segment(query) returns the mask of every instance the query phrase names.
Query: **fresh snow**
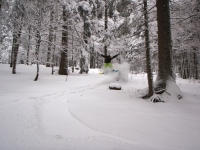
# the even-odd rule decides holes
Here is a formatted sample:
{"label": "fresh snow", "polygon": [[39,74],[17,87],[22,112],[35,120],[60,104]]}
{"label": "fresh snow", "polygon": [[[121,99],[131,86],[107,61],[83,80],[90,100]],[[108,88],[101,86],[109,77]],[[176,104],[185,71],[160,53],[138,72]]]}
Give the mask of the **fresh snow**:
{"label": "fresh snow", "polygon": [[[0,150],[200,150],[200,82],[193,80],[185,80],[177,78],[177,84],[183,92],[183,98],[180,100],[167,94],[162,94],[169,100],[165,103],[155,103],[139,98],[137,90],[147,88],[147,79],[146,74],[130,74],[127,82],[121,81],[115,81],[112,76],[99,74],[97,69],[90,70],[89,74],[81,74],[74,73],[67,76],[58,75],[58,74],[51,75],[51,69],[40,65],[40,75],[38,81],[33,81],[36,74],[36,66],[17,65],[17,74],[13,75],[8,65],[0,64]],[[122,90],[109,90],[108,85],[113,82],[117,82],[122,86]]]}
{"label": "fresh snow", "polygon": [[110,82],[109,87],[114,88],[121,88],[121,85],[118,83],[111,83]]}

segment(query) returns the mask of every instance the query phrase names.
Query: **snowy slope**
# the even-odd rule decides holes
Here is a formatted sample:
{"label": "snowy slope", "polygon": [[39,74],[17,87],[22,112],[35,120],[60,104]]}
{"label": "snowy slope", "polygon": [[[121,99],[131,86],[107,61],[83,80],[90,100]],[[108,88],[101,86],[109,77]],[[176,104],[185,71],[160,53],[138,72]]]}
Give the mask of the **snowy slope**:
{"label": "snowy slope", "polygon": [[66,82],[66,76],[55,75],[51,75],[51,69],[41,66],[39,79],[37,82],[33,81],[36,73],[36,66],[17,65],[18,73],[15,75],[11,74],[11,70],[8,65],[0,64],[0,150],[187,150],[196,150],[200,149],[200,92],[200,83],[182,79],[178,79],[177,83],[184,93],[184,98],[180,100],[172,98],[168,95],[169,102],[165,103],[154,103],[138,98],[137,91],[139,89],[147,87],[147,80],[144,74],[129,76],[129,81],[125,82],[117,81],[122,86],[122,90],[108,90],[109,83],[117,82],[109,76],[98,74],[98,70],[90,70],[89,74],[72,74],[68,76]]}

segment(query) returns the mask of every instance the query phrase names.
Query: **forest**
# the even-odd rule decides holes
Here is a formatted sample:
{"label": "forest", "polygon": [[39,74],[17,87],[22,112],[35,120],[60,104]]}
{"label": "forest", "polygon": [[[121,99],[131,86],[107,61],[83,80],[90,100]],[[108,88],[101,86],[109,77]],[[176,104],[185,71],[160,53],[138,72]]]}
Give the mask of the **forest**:
{"label": "forest", "polygon": [[[74,72],[74,68],[80,68],[80,74],[87,73],[90,68],[101,68],[103,64],[103,60],[99,54],[109,55],[121,54],[115,60],[116,64],[126,62],[130,64],[130,72],[135,73],[148,72],[149,87],[152,87],[152,71],[158,74],[158,81],[163,80],[157,84],[165,89],[167,80],[175,79],[175,74],[184,79],[200,79],[200,67],[199,62],[200,48],[200,2],[197,0],[167,0],[163,1],[159,0],[155,1],[139,0],[0,0],[0,24],[1,28],[0,32],[0,63],[9,63],[13,74],[17,74],[17,64],[24,64],[29,65],[36,64],[37,68],[35,80],[36,82],[39,76],[39,67],[41,64],[47,67],[52,67],[52,75],[55,71],[54,66],[60,67],[58,72],[61,76],[70,74],[68,70],[69,66]],[[150,96],[153,89],[149,88]]]}
{"label": "forest", "polygon": [[[0,0],[0,126],[0,150],[200,150],[200,92],[200,0]],[[107,64],[111,72],[105,69]]]}

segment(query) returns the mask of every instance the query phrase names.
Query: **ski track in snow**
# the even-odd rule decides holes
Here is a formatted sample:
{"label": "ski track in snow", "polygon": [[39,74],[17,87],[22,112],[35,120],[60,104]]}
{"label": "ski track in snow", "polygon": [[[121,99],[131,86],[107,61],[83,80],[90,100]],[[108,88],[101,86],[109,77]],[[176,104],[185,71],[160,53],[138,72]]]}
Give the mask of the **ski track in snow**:
{"label": "ski track in snow", "polygon": [[[199,137],[199,133],[198,122],[199,124],[198,114],[193,115],[194,113],[199,112],[199,103],[196,97],[200,97],[196,89],[200,89],[199,85],[192,85],[190,90],[185,84],[186,80],[179,79],[183,85],[179,84],[183,89],[187,97],[182,100],[184,102],[175,101],[164,106],[170,111],[162,110],[156,110],[155,108],[161,109],[160,104],[153,104],[150,109],[144,111],[145,106],[142,109],[135,107],[134,113],[144,116],[148,112],[148,116],[152,116],[154,120],[162,115],[169,120],[174,120],[173,124],[179,127],[174,127],[170,130],[168,123],[166,126],[166,131],[161,132],[162,134],[167,136],[163,139],[170,145],[166,145],[164,141],[151,143],[152,139],[147,142],[147,139],[138,138],[135,136],[131,136],[127,135],[128,131],[123,135],[123,131],[118,133],[106,128],[100,126],[102,124],[95,124],[92,119],[93,115],[87,117],[87,113],[94,112],[96,107],[89,112],[85,112],[85,109],[93,107],[93,103],[88,107],[83,107],[83,118],[80,110],[83,103],[89,104],[90,99],[86,100],[86,96],[90,96],[90,93],[94,93],[91,97],[95,95],[95,91],[101,89],[105,90],[106,86],[110,81],[102,80],[102,76],[100,74],[97,83],[96,77],[91,75],[90,79],[85,76],[76,82],[78,80],[73,78],[63,83],[63,77],[56,78],[52,82],[52,76],[44,76],[40,83],[36,82],[32,83],[32,77],[23,78],[16,75],[15,78],[10,78],[9,82],[3,78],[2,83],[2,89],[6,87],[1,94],[1,99],[0,108],[2,115],[0,116],[1,120],[1,126],[0,149],[5,150],[14,150],[24,149],[35,150],[39,149],[50,150],[80,150],[78,149],[88,150],[89,146],[96,147],[92,149],[102,150],[105,149],[100,146],[105,145],[108,150],[113,149],[134,150],[158,150],[163,149],[167,150],[171,149],[175,150],[188,149],[198,149],[199,145],[198,141]],[[130,82],[137,85],[136,89],[133,87],[127,89],[124,85],[120,93],[132,98],[139,97],[137,89],[148,81],[147,80],[137,81],[138,77],[132,78],[132,77]],[[177,135],[169,136],[174,133],[167,133],[170,131],[176,131],[178,128]],[[39,86],[44,83],[44,88],[35,89]],[[190,130],[184,135],[181,133],[185,130]],[[159,136],[152,136],[156,139],[163,138]],[[160,132],[162,127],[161,125],[161,129],[156,130],[155,134]],[[100,102],[101,97],[99,98],[94,102]],[[27,89],[20,90],[23,86],[27,88]],[[33,87],[28,87],[30,81],[32,86]],[[176,140],[178,141],[178,144],[174,144]],[[43,90],[46,90],[45,94],[43,94]],[[19,79],[18,83],[14,81]],[[99,110],[108,110],[100,108]],[[53,84],[54,88],[50,88]],[[98,106],[105,105],[103,103]],[[172,104],[176,102],[176,106]],[[153,127],[152,123],[149,127]],[[145,130],[150,132],[150,129]],[[144,75],[142,79],[146,78]],[[113,102],[110,100],[109,104]],[[160,112],[163,114],[156,114]],[[181,123],[183,123],[188,123],[185,125]],[[64,83],[70,83],[68,85]],[[179,122],[175,120],[183,121]],[[178,140],[180,137],[182,140]],[[107,147],[113,147],[109,149]],[[18,84],[23,84],[19,86]]]}
{"label": "ski track in snow", "polygon": [[[42,123],[44,118],[43,117],[43,108],[45,104],[49,103],[51,98],[54,97],[54,101],[56,98],[56,100],[58,99],[66,96],[67,108],[66,108],[70,115],[77,121],[78,121],[81,126],[83,126],[97,134],[94,136],[90,136],[86,138],[88,138],[104,140],[110,140],[108,139],[115,141],[119,143],[126,144],[130,146],[136,146],[141,148],[145,145],[142,146],[137,142],[131,140],[124,137],[120,137],[116,135],[113,135],[104,131],[99,130],[101,129],[96,129],[92,127],[86,123],[82,121],[75,116],[71,110],[70,112],[69,106],[70,104],[69,99],[73,94],[85,92],[85,91],[94,89],[95,87],[99,85],[100,84],[93,84],[91,85],[82,86],[71,89],[68,90],[70,91],[63,91],[59,93],[55,93],[42,96],[43,97],[33,98],[29,98],[31,99],[35,99],[35,116],[37,121],[38,127],[38,132],[45,136],[47,136],[45,133],[45,128],[44,128]],[[58,139],[62,139],[63,138],[62,136],[58,134],[53,136]],[[74,138],[72,138],[67,138],[67,140],[70,140]],[[75,138],[78,139],[83,139],[81,138]]]}
{"label": "ski track in snow", "polygon": [[[37,129],[38,135],[42,135],[45,137],[50,137],[45,132],[46,129],[44,128],[43,123],[44,116],[43,115],[43,109],[45,105],[52,102],[53,101],[58,100],[62,100],[66,95],[66,102],[67,108],[66,108],[69,114],[77,121],[78,121],[81,126],[83,126],[88,129],[95,133],[95,135],[86,137],[90,139],[103,140],[111,140],[119,143],[126,144],[130,146],[136,146],[141,148],[145,145],[142,146],[138,143],[124,137],[120,137],[116,135],[113,135],[104,131],[99,130],[101,129],[96,129],[92,127],[86,123],[82,121],[75,116],[72,111],[70,111],[69,107],[70,103],[69,98],[75,94],[79,93],[83,93],[86,91],[91,90],[101,84],[95,83],[97,84],[91,84],[83,86],[72,88],[67,91],[62,91],[58,93],[53,93],[45,95],[38,97],[34,97],[34,96],[21,99],[18,99],[14,101],[2,104],[0,106],[4,106],[14,104],[25,102],[29,101],[29,100],[34,102],[34,105],[33,105],[35,112],[35,120],[37,125],[35,125]],[[63,139],[63,137],[61,135],[57,134],[53,136],[53,137],[57,139]],[[77,139],[84,139],[82,138],[77,137],[75,138],[64,138],[68,140]]]}

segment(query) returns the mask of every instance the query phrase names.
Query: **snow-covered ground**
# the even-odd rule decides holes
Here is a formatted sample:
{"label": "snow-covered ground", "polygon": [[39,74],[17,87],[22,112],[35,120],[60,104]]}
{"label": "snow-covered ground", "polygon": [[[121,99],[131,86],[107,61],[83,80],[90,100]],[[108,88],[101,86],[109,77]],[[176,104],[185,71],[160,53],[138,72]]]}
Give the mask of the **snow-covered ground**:
{"label": "snow-covered ground", "polygon": [[[146,74],[130,75],[128,82],[116,81],[111,78],[107,75],[98,74],[98,70],[90,70],[89,74],[80,75],[75,73],[68,76],[66,81],[66,76],[55,75],[51,75],[51,68],[47,68],[43,66],[40,67],[40,74],[38,82],[33,81],[36,73],[36,66],[17,65],[18,74],[13,75],[8,65],[0,64],[0,150],[200,150],[200,83],[189,80],[177,79],[177,83],[183,92],[183,97],[181,100],[172,98],[168,95],[169,102],[163,103],[154,103],[138,98],[137,90],[147,87]],[[108,85],[114,82],[121,84],[122,90],[109,90]]]}

